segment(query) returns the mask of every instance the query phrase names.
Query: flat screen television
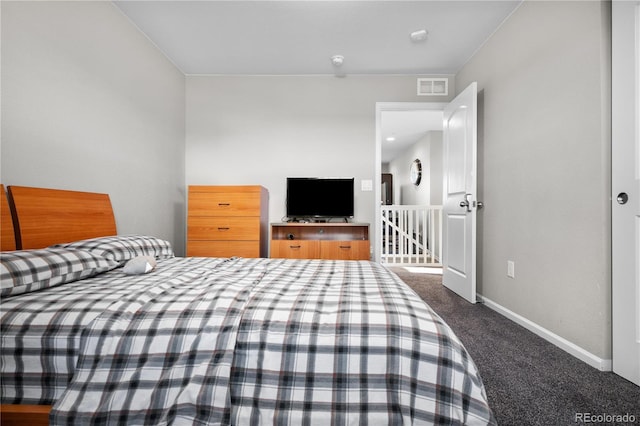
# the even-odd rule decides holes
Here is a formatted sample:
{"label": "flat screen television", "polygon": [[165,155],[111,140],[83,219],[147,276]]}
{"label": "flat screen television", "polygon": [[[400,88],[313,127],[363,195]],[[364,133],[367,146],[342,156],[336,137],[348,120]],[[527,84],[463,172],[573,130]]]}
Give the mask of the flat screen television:
{"label": "flat screen television", "polygon": [[288,177],[287,181],[286,204],[286,215],[289,220],[312,218],[352,218],[354,214],[354,178],[323,178],[301,177]]}

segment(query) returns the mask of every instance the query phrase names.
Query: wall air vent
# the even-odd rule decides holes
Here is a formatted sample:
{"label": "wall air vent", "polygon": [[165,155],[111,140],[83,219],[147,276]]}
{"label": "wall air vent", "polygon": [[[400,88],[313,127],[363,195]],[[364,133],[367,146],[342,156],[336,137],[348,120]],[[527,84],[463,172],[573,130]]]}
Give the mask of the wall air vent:
{"label": "wall air vent", "polygon": [[417,78],[417,96],[448,96],[448,78]]}

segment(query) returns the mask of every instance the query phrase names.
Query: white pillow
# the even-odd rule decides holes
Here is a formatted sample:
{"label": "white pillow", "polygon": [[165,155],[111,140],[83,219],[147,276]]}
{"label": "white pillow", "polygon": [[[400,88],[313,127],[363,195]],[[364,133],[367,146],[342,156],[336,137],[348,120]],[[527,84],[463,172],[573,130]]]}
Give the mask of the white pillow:
{"label": "white pillow", "polygon": [[138,256],[128,261],[123,268],[123,273],[130,275],[136,275],[145,274],[154,270],[157,264],[155,258],[151,256]]}

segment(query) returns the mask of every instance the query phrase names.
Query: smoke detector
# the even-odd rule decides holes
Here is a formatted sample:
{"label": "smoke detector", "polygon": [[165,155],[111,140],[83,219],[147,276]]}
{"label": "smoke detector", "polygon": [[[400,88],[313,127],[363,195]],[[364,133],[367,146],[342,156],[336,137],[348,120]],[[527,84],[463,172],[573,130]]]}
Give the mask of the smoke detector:
{"label": "smoke detector", "polygon": [[410,38],[412,42],[421,42],[426,40],[427,38],[428,33],[426,29],[422,29],[413,32],[410,34]]}
{"label": "smoke detector", "polygon": [[331,57],[331,61],[333,65],[333,66],[338,67],[342,66],[342,65],[344,61],[344,56],[340,55],[335,55]]}

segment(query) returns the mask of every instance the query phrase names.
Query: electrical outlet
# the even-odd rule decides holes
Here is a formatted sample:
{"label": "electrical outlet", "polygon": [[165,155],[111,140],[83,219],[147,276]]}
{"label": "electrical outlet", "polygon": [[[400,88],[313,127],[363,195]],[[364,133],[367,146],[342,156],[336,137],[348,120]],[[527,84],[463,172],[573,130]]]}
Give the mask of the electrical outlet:
{"label": "electrical outlet", "polygon": [[510,260],[508,260],[507,263],[507,276],[511,278],[515,278],[515,262]]}

